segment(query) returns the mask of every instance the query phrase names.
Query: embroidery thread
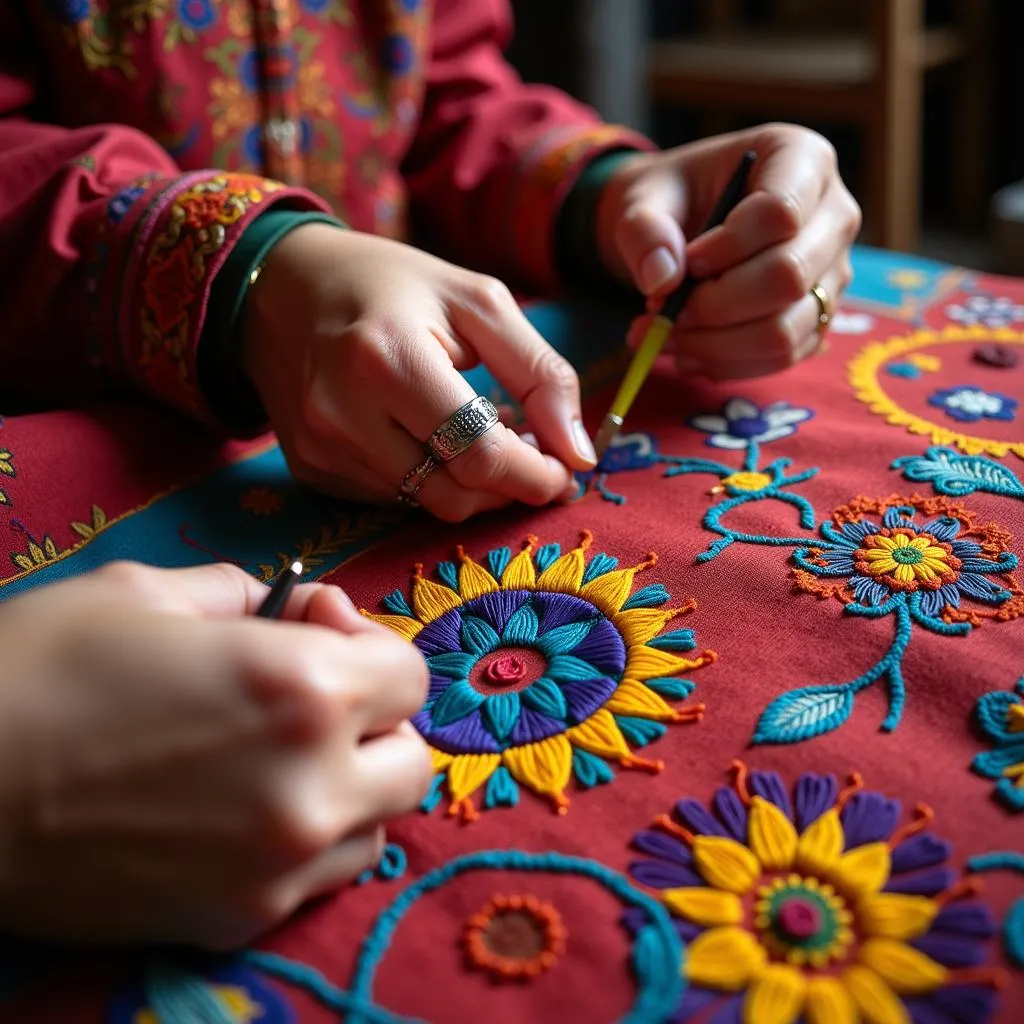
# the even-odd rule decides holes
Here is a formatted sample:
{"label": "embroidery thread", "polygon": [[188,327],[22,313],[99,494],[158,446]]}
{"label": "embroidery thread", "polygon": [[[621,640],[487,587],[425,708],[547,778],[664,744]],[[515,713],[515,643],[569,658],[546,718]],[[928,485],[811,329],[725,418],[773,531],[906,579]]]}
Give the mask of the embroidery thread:
{"label": "embroidery thread", "polygon": [[734,450],[742,450],[754,443],[762,444],[793,435],[799,424],[813,417],[813,409],[791,406],[787,401],[777,401],[761,409],[746,398],[733,398],[725,404],[720,414],[706,414],[693,417],[688,421],[688,425],[709,435],[704,442],[711,447]]}
{"label": "embroidery thread", "polygon": [[981,696],[975,708],[975,716],[986,737],[993,743],[993,749],[979,753],[972,761],[972,769],[988,779],[998,780],[995,789],[997,795],[1010,810],[1016,812],[1024,811],[1024,676],[1016,684],[1013,691],[992,691]]}
{"label": "embroidery thread", "polygon": [[497,895],[467,921],[463,941],[468,963],[500,981],[526,981],[551,969],[565,952],[568,934],[557,908],[531,894],[509,896]]}
{"label": "embroidery thread", "polygon": [[655,440],[652,434],[637,432],[616,435],[594,470],[575,473],[578,489],[577,501],[587,493],[591,484],[604,500],[620,505],[625,504],[626,498],[610,489],[607,484],[608,475],[648,468],[660,461]]}
{"label": "embroidery thread", "polygon": [[567,787],[573,776],[584,789],[613,780],[612,761],[622,767],[658,772],[664,763],[637,756],[632,748],[647,746],[665,733],[667,723],[700,721],[703,704],[678,709],[669,704],[689,696],[695,684],[678,676],[712,663],[718,655],[711,651],[690,655],[697,645],[692,629],[661,630],[678,617],[694,611],[695,603],[664,609],[670,595],[657,583],[632,593],[636,575],[657,564],[653,554],[637,566],[618,569],[618,559],[603,553],[586,558],[593,537],[585,530],[578,546],[563,554],[557,543],[539,547],[531,536],[516,556],[507,547],[488,552],[484,566],[458,548],[458,564],[448,561],[437,566],[438,583],[423,576],[422,565],[416,565],[409,602],[400,590],[383,599],[388,614],[362,613],[410,640],[425,655],[431,676],[427,702],[412,722],[430,746],[437,777],[423,810],[436,808],[445,786],[450,800],[449,813],[471,822],[479,816],[474,796],[482,788],[484,809],[517,804],[520,785],[549,800],[558,814],[568,811]]}
{"label": "embroidery thread", "polygon": [[[1024,970],[1024,896],[1014,902],[1005,915],[1003,923],[1003,945],[1008,960],[1017,968]],[[967,870],[973,873],[982,873],[1001,870],[1012,871],[1024,876],[1024,854],[1013,851],[987,853],[973,857],[967,863]]]}
{"label": "embroidery thread", "polygon": [[981,884],[959,879],[948,863],[952,846],[929,830],[934,812],[921,803],[902,825],[900,802],[866,788],[856,772],[841,791],[833,775],[803,774],[790,791],[778,773],[749,771],[742,762],[733,762],[734,782],[717,790],[710,807],[686,797],[634,838],[633,845],[646,856],[627,868],[634,881],[658,893],[672,914],[687,955],[680,968],[689,985],[671,1020],[685,1022],[714,1010],[714,1020],[770,1021],[774,1023],[929,1020],[955,1005],[957,1020],[982,1023],[993,1016],[1003,972],[980,965],[995,927],[987,907],[974,898]]}
{"label": "embroidery thread", "polygon": [[933,446],[928,448],[923,456],[908,456],[897,458],[892,464],[892,468],[901,470],[906,479],[913,482],[930,482],[937,493],[949,496],[962,497],[980,491],[1015,498],[1024,498],[1024,485],[1011,470],[999,463],[980,455],[963,455],[950,448]]}
{"label": "embroidery thread", "polygon": [[961,302],[948,305],[944,308],[947,318],[965,326],[982,326],[993,329],[1008,327],[1024,319],[1024,306],[1018,304],[1008,297],[995,297],[983,294],[969,296]]}
{"label": "embroidery thread", "polygon": [[960,422],[973,423],[986,419],[1013,421],[1018,403],[1016,399],[999,393],[989,392],[977,386],[957,386],[938,390],[928,398],[928,403],[944,410],[948,416]]}

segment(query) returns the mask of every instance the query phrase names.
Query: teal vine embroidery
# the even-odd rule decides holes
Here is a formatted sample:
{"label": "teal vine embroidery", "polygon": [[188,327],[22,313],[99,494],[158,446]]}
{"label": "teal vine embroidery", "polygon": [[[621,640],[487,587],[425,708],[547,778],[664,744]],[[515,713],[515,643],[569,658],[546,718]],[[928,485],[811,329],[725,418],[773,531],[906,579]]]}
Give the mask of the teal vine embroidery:
{"label": "teal vine embroidery", "polygon": [[891,468],[901,470],[907,480],[915,482],[930,482],[938,494],[961,497],[980,491],[1004,496],[1024,499],[1024,485],[1012,471],[998,462],[980,455],[964,455],[949,447],[933,446],[928,448],[923,456],[907,456],[895,459]]}
{"label": "teal vine embroidery", "polygon": [[[1014,902],[1006,913],[1003,923],[1003,943],[1007,958],[1017,968],[1024,969],[1024,896]],[[973,873],[981,873],[1000,870],[1012,871],[1024,876],[1024,853],[1012,851],[1004,851],[975,856],[967,861],[967,870]]]}
{"label": "teal vine embroidery", "polygon": [[997,780],[996,794],[1011,811],[1024,811],[1024,676],[1016,684],[1013,691],[994,691],[982,695],[975,708],[975,715],[984,733],[994,744],[993,750],[980,752],[972,761],[973,770],[986,778]]}
{"label": "teal vine embroidery", "polygon": [[387,843],[384,849],[379,862],[374,868],[368,868],[358,875],[354,881],[355,885],[360,886],[364,885],[376,878],[383,881],[392,881],[403,876],[407,868],[407,856],[403,847],[395,843]]}
{"label": "teal vine embroidery", "polygon": [[[818,474],[817,468],[789,475],[790,459],[779,459],[760,469],[757,443],[751,443],[740,471],[711,460],[661,456],[661,461],[671,464],[665,476],[709,473],[720,479],[712,494],[727,494],[726,500],[709,508],[702,521],[705,528],[719,536],[695,560],[709,562],[736,542],[793,548],[793,577],[796,590],[842,601],[846,614],[875,619],[892,616],[895,621],[894,639],[884,656],[860,676],[847,682],[801,687],[777,697],[763,712],[753,738],[754,744],[799,742],[834,730],[847,721],[853,711],[856,694],[882,680],[889,686],[889,711],[880,728],[888,732],[898,728],[906,698],[902,665],[915,625],[942,636],[964,637],[988,619],[1004,622],[1024,614],[1024,592],[1010,574],[1019,561],[1008,549],[1010,534],[996,524],[978,525],[976,514],[944,497],[894,496],[878,500],[859,498],[833,512],[832,522],[822,523],[817,537],[772,536],[743,533],[724,524],[724,516],[745,504],[770,498],[796,507],[801,528],[816,529],[815,509],[805,497],[785,490]],[[917,513],[929,518],[919,523]]]}

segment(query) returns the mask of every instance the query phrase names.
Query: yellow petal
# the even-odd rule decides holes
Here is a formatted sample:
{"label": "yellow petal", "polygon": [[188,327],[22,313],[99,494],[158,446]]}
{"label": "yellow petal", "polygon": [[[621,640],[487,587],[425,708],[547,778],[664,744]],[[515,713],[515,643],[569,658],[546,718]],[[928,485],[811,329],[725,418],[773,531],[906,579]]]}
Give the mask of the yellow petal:
{"label": "yellow petal", "polygon": [[748,829],[748,845],[764,870],[778,871],[787,870],[792,867],[797,848],[798,837],[793,824],[781,810],[769,801],[755,795],[751,801]]}
{"label": "yellow petal", "polygon": [[643,681],[648,679],[675,676],[705,664],[703,658],[689,660],[668,652],[647,646],[637,646],[629,649],[623,677]]}
{"label": "yellow petal", "polygon": [[750,850],[731,838],[716,836],[699,835],[694,838],[693,849],[695,864],[700,874],[710,886],[741,895],[749,892],[761,875],[761,865]]}
{"label": "yellow petal", "polygon": [[864,553],[866,560],[872,562],[891,559],[891,548],[876,548],[874,549],[866,549]]}
{"label": "yellow petal", "polygon": [[898,563],[893,573],[895,579],[901,582],[911,582],[914,578],[914,566],[903,563]]}
{"label": "yellow petal", "polygon": [[807,984],[804,975],[795,968],[780,964],[773,964],[764,969],[752,983],[743,1005],[743,1024],[793,1024],[800,1016],[804,1003]]}
{"label": "yellow petal", "polygon": [[666,624],[678,615],[675,609],[666,610],[660,609],[638,608],[620,612],[613,620],[627,647],[645,644],[659,634]]}
{"label": "yellow petal", "polygon": [[876,842],[856,848],[843,855],[830,873],[836,885],[849,895],[862,896],[880,891],[888,879],[890,870],[890,852],[886,843]]}
{"label": "yellow petal", "polygon": [[742,922],[744,914],[743,906],[739,897],[731,893],[705,887],[686,887],[666,890],[660,894],[663,901],[674,914],[705,927],[738,924]]}
{"label": "yellow petal", "polygon": [[917,578],[923,580],[931,580],[937,578],[937,573],[924,561],[912,565],[912,568]]}
{"label": "yellow petal", "polygon": [[445,613],[462,605],[462,599],[457,593],[446,586],[439,584],[418,574],[412,581],[412,603],[415,614],[424,623],[430,623]]}
{"label": "yellow petal", "polygon": [[1024,703],[1012,704],[1007,711],[1008,732],[1013,733],[1024,732]]}
{"label": "yellow petal", "polygon": [[852,997],[839,979],[827,976],[817,976],[809,979],[805,1001],[804,1014],[808,1024],[857,1024],[859,1015]]}
{"label": "yellow petal", "polygon": [[868,1024],[911,1024],[910,1014],[901,1000],[877,974],[867,968],[855,965],[849,968],[842,976],[842,982],[853,999],[861,1015]]}
{"label": "yellow petal", "polygon": [[452,763],[454,757],[447,753],[439,750],[429,745],[428,748],[435,774],[444,770]]}
{"label": "yellow petal", "polygon": [[522,550],[513,557],[503,571],[501,579],[501,585],[503,589],[521,590],[533,590],[536,585],[536,573],[532,555],[532,551],[529,547]]}
{"label": "yellow petal", "polygon": [[844,835],[838,811],[833,806],[813,822],[799,837],[796,858],[796,866],[802,871],[813,874],[821,873],[835,866],[843,851],[844,843]]}
{"label": "yellow petal", "polygon": [[766,962],[766,953],[753,935],[741,928],[730,926],[712,929],[699,934],[689,945],[685,953],[684,971],[687,977],[693,984],[721,991],[741,991]]}
{"label": "yellow petal", "polygon": [[461,554],[461,562],[458,579],[460,595],[467,601],[498,590],[498,583],[489,572],[465,554]]}
{"label": "yellow petal", "polygon": [[890,552],[896,547],[899,546],[898,541],[894,538],[874,534],[872,542],[873,547],[868,549],[868,551],[881,549]]}
{"label": "yellow petal", "polygon": [[926,544],[921,547],[922,553],[926,559],[946,563],[948,553],[941,548]]}
{"label": "yellow petal", "polygon": [[537,586],[544,590],[575,595],[579,592],[585,568],[585,562],[582,548],[575,548],[555,560],[540,576],[537,581]]}
{"label": "yellow petal", "polygon": [[601,708],[581,724],[566,731],[565,736],[571,744],[599,756],[616,759],[628,757],[631,751],[628,744],[609,710]]}
{"label": "yellow petal", "polygon": [[423,623],[415,619],[402,615],[377,614],[362,610],[362,614],[367,618],[388,628],[411,641],[423,629]]}
{"label": "yellow petal", "polygon": [[448,782],[449,792],[453,803],[459,804],[470,796],[488,780],[501,763],[501,754],[467,754],[454,757],[448,768]]}
{"label": "yellow petal", "polygon": [[541,795],[549,797],[560,811],[568,808],[568,800],[563,793],[571,778],[572,762],[572,747],[565,735],[557,735],[535,743],[507,749],[501,756],[512,775],[520,782]]}
{"label": "yellow petal", "polygon": [[676,711],[660,696],[639,682],[626,678],[619,685],[605,705],[608,711],[619,714],[669,722],[677,717]]}
{"label": "yellow petal", "polygon": [[629,568],[605,573],[583,586],[579,593],[580,597],[592,603],[607,616],[612,617],[618,614],[629,596],[637,569]]}
{"label": "yellow petal", "polygon": [[911,538],[904,534],[901,533],[896,535],[892,538],[895,548],[903,548],[911,545]]}
{"label": "yellow petal", "polygon": [[864,934],[874,937],[907,940],[921,935],[929,928],[939,909],[939,905],[933,900],[920,896],[891,893],[875,893],[860,900],[857,909],[858,919]]}
{"label": "yellow petal", "polygon": [[948,969],[912,947],[896,940],[871,938],[862,944],[858,953],[859,962],[876,973],[897,993],[903,995],[920,995],[932,992],[944,984],[948,975]]}
{"label": "yellow petal", "polygon": [[895,572],[899,568],[899,564],[895,560],[890,557],[873,561],[868,567],[868,572],[872,574],[879,575]]}

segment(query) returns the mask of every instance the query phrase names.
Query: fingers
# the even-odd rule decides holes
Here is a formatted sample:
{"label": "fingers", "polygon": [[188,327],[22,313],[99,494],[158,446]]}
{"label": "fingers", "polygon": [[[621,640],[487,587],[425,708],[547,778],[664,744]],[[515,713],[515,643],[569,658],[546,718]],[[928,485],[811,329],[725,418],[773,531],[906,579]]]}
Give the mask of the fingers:
{"label": "fingers", "polygon": [[[684,376],[703,375],[716,380],[742,379],[770,374],[789,368],[815,352],[821,344],[818,319],[820,310],[816,298],[809,293],[781,313],[746,323],[726,327],[676,331],[673,340],[677,365]],[[829,270],[820,282],[834,303],[848,281],[848,266],[845,260],[843,266]]]}
{"label": "fingers", "polygon": [[362,743],[356,751],[350,778],[345,781],[345,786],[362,795],[363,809],[353,824],[355,828],[390,819],[412,812],[419,807],[430,789],[434,772],[427,744],[407,722],[404,727]]}
{"label": "fingers", "polygon": [[454,329],[472,344],[493,374],[522,406],[527,420],[545,450],[553,454],[567,466],[582,470],[594,466],[595,459],[592,445],[582,423],[578,377],[571,365],[552,348],[529,322],[506,287],[492,278],[474,276],[464,288],[460,289],[448,308]]}
{"label": "fingers", "polygon": [[287,909],[285,914],[293,912],[308,901],[330,894],[353,880],[363,872],[374,868],[379,864],[385,845],[385,832],[383,826],[375,825],[351,835],[328,849],[277,884],[281,892],[280,901]]}

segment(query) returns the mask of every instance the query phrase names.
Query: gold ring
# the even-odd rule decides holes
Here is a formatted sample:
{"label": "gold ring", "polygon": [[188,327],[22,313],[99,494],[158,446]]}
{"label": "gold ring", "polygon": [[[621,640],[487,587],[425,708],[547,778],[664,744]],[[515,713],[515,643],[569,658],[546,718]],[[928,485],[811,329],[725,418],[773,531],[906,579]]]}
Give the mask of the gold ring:
{"label": "gold ring", "polygon": [[833,318],[833,313],[832,304],[828,294],[820,283],[816,283],[811,287],[810,292],[816,300],[819,308],[818,323],[818,329],[819,335],[823,337],[827,331]]}

